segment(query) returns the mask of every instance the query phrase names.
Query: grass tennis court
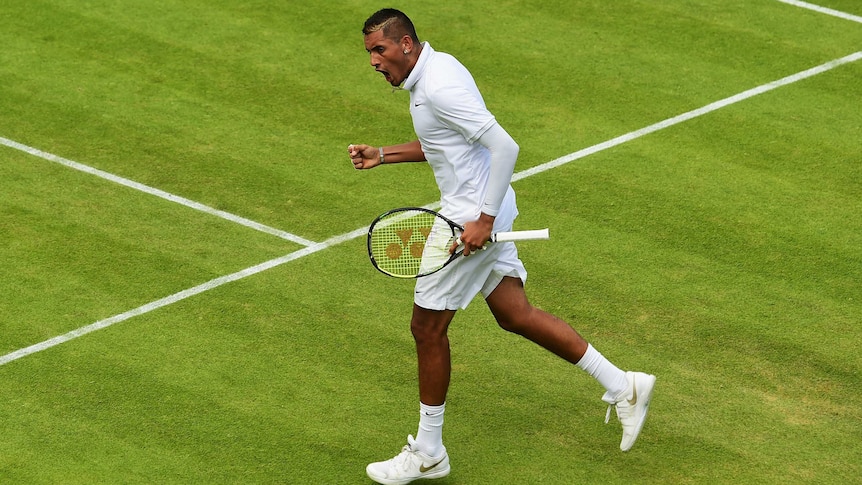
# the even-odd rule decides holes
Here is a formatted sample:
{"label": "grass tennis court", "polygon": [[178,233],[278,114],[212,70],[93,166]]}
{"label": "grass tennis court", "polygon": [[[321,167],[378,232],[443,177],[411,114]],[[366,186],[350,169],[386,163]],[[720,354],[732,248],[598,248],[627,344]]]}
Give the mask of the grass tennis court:
{"label": "grass tennis court", "polygon": [[444,431],[453,473],[438,484],[549,483],[852,483],[862,475],[859,463],[862,308],[862,4],[855,0],[818,0],[819,9],[791,0],[549,1],[378,4],[364,1],[300,2],[11,0],[0,5],[0,414],[0,484],[167,483],[367,483],[365,464],[393,456],[417,425],[415,350],[408,326],[413,284],[380,275],[368,262],[363,231],[375,216],[397,206],[432,204],[438,197],[431,171],[416,163],[355,172],[345,154],[348,143],[392,144],[413,139],[405,92],[394,92],[369,65],[360,30],[365,18],[380,7],[397,6],[413,18],[421,39],[457,57],[472,71],[490,109],[521,146],[515,185],[521,214],[515,229],[550,227],[552,239],[518,246],[530,275],[526,290],[533,303],[566,319],[615,363],[659,377],[649,419],[632,452],[619,452],[619,425],[605,425],[601,388],[587,376],[532,344],[499,329],[481,300],[458,314],[451,328],[453,374]]}

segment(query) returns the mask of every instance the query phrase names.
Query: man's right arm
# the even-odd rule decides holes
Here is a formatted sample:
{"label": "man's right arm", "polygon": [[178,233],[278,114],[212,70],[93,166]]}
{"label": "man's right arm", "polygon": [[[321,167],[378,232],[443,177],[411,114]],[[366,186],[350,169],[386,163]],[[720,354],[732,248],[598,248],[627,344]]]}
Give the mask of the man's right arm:
{"label": "man's right arm", "polygon": [[348,148],[349,155],[353,164],[355,169],[370,169],[384,163],[421,162],[426,160],[424,153],[418,140],[397,145],[378,147],[360,144],[350,145]]}

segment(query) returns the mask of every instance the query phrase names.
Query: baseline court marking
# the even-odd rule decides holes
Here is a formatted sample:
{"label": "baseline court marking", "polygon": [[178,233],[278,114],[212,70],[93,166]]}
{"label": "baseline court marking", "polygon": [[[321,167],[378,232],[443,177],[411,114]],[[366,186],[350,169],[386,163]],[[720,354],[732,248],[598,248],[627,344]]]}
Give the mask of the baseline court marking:
{"label": "baseline court marking", "polygon": [[862,17],[825,7],[797,0],[777,0],[783,3],[829,15],[859,23],[862,23]]}
{"label": "baseline court marking", "polygon": [[836,67],[862,59],[862,51],[860,51],[784,78],[771,82],[682,114],[584,149],[518,173],[513,176],[512,180],[516,181],[551,169],[598,152],[627,142],[643,136],[695,118],[727,106],[786,85],[823,73]]}

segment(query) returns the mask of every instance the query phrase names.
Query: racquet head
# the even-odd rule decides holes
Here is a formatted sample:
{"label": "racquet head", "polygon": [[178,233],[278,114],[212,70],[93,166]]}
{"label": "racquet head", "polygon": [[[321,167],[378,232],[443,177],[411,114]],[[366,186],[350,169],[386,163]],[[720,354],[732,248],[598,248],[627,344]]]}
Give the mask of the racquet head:
{"label": "racquet head", "polygon": [[387,275],[400,278],[415,278],[428,275],[438,271],[458,257],[461,251],[450,254],[449,250],[462,230],[460,226],[431,210],[415,207],[408,207],[391,210],[377,217],[369,228],[367,242],[369,257],[375,268]]}

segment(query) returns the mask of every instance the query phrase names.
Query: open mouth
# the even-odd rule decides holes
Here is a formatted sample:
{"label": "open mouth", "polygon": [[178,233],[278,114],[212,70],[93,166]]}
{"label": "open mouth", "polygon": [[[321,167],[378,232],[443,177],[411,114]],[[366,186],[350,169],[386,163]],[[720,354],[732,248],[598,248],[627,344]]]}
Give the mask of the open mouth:
{"label": "open mouth", "polygon": [[393,80],[392,74],[389,73],[389,71],[385,71],[381,69],[376,69],[378,73],[383,74],[383,78],[390,84],[392,84],[392,78]]}

